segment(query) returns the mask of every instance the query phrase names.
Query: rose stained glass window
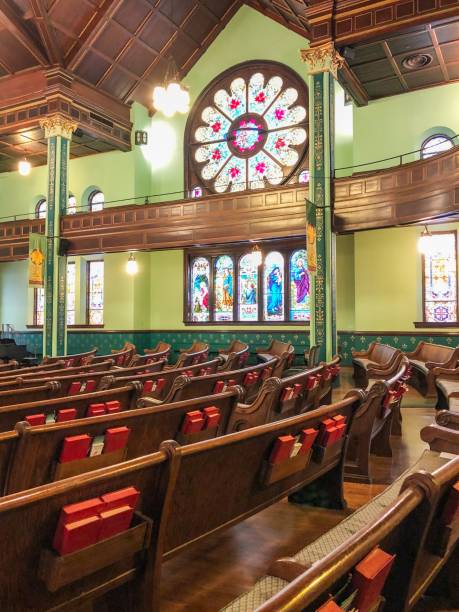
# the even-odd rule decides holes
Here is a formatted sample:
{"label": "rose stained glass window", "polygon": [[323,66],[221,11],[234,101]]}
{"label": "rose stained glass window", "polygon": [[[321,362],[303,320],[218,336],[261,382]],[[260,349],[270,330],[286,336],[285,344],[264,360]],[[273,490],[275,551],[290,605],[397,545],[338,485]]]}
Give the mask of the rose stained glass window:
{"label": "rose stained glass window", "polygon": [[284,258],[281,253],[274,251],[266,255],[264,266],[264,320],[271,321],[284,320],[284,301],[283,296],[284,292],[283,288],[284,282],[284,278],[283,274],[284,268]]}
{"label": "rose stained glass window", "polygon": [[293,252],[290,258],[290,320],[295,321],[306,321],[310,320],[310,280],[307,268],[307,255],[305,249],[300,249]]}
{"label": "rose stained glass window", "polygon": [[87,304],[87,321],[89,325],[103,325],[104,297],[104,261],[89,261],[87,269],[88,281]]}
{"label": "rose stained glass window", "polygon": [[456,244],[456,233],[434,233],[430,238],[428,253],[423,257],[424,267],[424,321],[429,322],[449,323],[457,321],[457,267]]}
{"label": "rose stained glass window", "polygon": [[191,302],[192,320],[198,322],[205,322],[209,321],[209,289],[210,267],[209,261],[206,258],[200,257],[195,259],[192,264]]}
{"label": "rose stained glass window", "polygon": [[305,84],[292,72],[282,65],[269,62],[241,68],[235,67],[210,87],[197,105],[187,128],[189,144],[188,181],[202,182],[210,193],[223,193],[266,188],[284,183],[303,167],[307,149],[307,94]]}
{"label": "rose stained glass window", "polygon": [[214,285],[214,303],[215,315],[214,317],[216,321],[233,321],[233,298],[234,292],[233,288],[234,278],[234,267],[233,260],[228,255],[222,255],[215,260]]}
{"label": "rose stained glass window", "polygon": [[258,321],[258,266],[254,261],[252,253],[249,253],[242,256],[239,262],[239,321]]}

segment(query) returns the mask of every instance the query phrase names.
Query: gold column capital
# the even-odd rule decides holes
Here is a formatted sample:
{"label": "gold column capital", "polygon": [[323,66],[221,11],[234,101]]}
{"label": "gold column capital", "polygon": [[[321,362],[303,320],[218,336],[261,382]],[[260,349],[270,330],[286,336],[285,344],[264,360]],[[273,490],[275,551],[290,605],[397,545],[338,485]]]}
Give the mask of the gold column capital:
{"label": "gold column capital", "polygon": [[58,113],[56,114],[50,115],[40,120],[40,126],[45,132],[46,139],[56,136],[61,136],[71,141],[72,134],[77,128],[77,123],[64,115]]}
{"label": "gold column capital", "polygon": [[338,52],[335,47],[333,42],[327,42],[327,43],[306,49],[302,49],[300,52],[302,61],[308,65],[308,72],[312,75],[324,72],[330,72],[336,79],[338,70],[343,67],[345,60]]}

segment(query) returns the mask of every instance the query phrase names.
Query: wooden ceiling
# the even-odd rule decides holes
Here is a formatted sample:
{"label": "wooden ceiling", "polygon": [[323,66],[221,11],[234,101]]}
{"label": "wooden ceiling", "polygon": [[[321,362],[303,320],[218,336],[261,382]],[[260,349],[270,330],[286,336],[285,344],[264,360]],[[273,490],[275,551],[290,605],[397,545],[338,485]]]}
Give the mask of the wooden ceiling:
{"label": "wooden ceiling", "polygon": [[370,100],[393,95],[459,80],[459,18],[454,18],[419,26],[397,33],[383,39],[349,46],[341,49],[347,60],[350,71],[344,71],[340,76],[341,83],[353,92],[359,103],[363,104]]}

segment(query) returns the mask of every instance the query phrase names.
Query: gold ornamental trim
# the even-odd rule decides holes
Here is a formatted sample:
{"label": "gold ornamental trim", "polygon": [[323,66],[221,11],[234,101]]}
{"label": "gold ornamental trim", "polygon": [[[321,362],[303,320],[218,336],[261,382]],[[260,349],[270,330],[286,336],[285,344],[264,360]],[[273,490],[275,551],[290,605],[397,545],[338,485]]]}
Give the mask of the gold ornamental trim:
{"label": "gold ornamental trim", "polygon": [[337,52],[332,41],[325,44],[301,50],[300,52],[302,61],[308,65],[308,70],[310,75],[318,74],[324,72],[330,72],[336,79],[338,70],[342,68],[346,60]]}
{"label": "gold ornamental trim", "polygon": [[54,136],[60,136],[70,140],[74,131],[77,129],[77,123],[61,114],[54,114],[40,120],[40,126],[44,129],[46,139],[50,138]]}

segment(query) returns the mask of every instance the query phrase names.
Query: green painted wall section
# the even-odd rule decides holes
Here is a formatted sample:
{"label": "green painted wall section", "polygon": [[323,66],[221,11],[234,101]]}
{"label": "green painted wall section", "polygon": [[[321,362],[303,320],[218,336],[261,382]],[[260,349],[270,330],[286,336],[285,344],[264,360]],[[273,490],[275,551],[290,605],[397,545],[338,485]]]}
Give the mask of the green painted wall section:
{"label": "green painted wall section", "polygon": [[32,312],[32,306],[29,302],[29,292],[27,283],[28,265],[26,261],[17,261],[19,262],[6,263],[0,264],[0,311],[1,315],[0,322],[13,325],[15,329],[23,330],[28,317],[28,311]]}
{"label": "green painted wall section", "polygon": [[351,330],[355,329],[355,280],[354,253],[354,235],[337,236],[336,245],[336,279],[337,285],[336,289],[337,311],[337,329],[342,330]]}

